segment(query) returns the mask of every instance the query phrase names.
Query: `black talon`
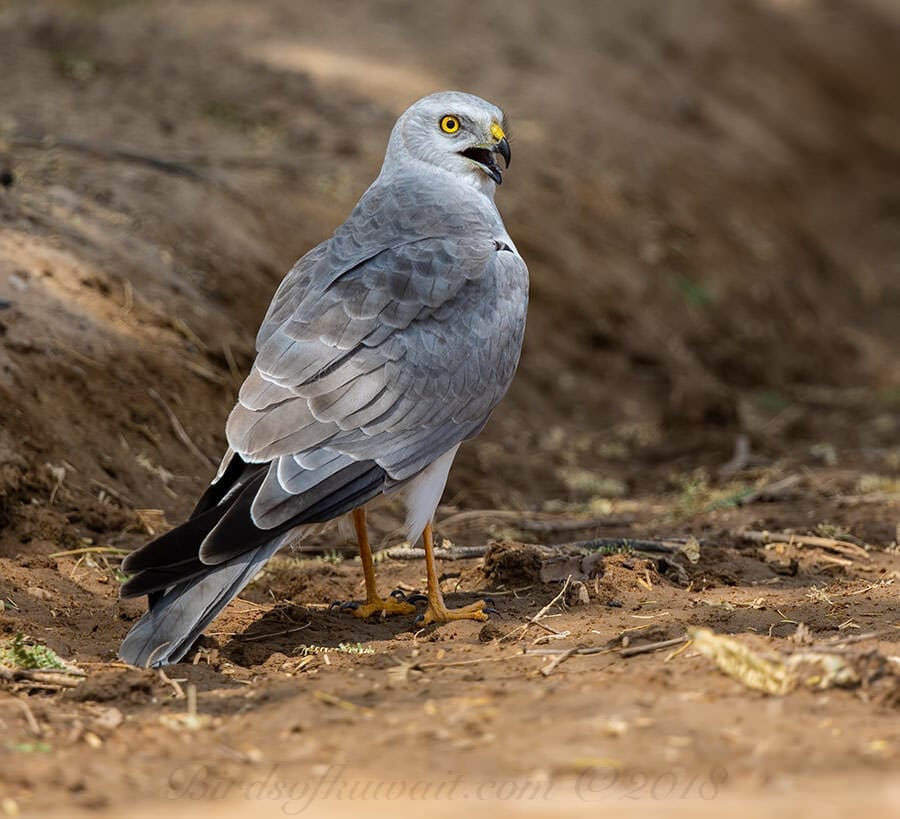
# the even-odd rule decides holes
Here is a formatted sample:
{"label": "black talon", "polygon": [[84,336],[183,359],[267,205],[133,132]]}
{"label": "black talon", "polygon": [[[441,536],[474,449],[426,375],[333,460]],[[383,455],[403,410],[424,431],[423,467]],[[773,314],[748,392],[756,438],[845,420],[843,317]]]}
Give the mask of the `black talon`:
{"label": "black talon", "polygon": [[413,622],[414,626],[419,624],[423,622],[424,620],[424,613],[417,615]]}
{"label": "black talon", "polygon": [[503,616],[501,612],[494,608],[490,607],[486,607],[481,610],[487,614],[495,614],[501,617]]}
{"label": "black talon", "polygon": [[402,602],[407,600],[405,593],[400,589],[395,589],[390,592],[390,597]]}
{"label": "black talon", "polygon": [[490,607],[494,607],[496,605],[495,604],[492,598],[485,596],[481,598],[486,605]]}
{"label": "black talon", "polygon": [[329,611],[337,608],[341,611],[345,611],[349,609],[355,609],[359,607],[360,603],[356,601],[347,601],[335,600],[330,603],[329,607]]}
{"label": "black talon", "polygon": [[427,603],[428,601],[427,595],[418,593],[406,596],[404,601],[414,605],[421,602]]}

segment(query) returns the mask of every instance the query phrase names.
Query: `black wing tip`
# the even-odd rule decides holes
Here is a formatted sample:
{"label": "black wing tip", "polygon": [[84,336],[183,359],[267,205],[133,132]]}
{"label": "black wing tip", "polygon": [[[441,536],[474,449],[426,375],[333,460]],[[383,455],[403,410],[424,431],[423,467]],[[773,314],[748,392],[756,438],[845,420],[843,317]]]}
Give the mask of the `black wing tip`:
{"label": "black wing tip", "polygon": [[330,521],[361,506],[382,492],[387,478],[387,472],[374,461],[357,461],[327,478],[315,488],[326,490],[317,496],[312,492],[285,498],[288,502],[292,500],[309,502],[285,521],[267,529],[258,528],[250,510],[258,488],[265,475],[258,475],[233,503],[228,511],[204,539],[198,551],[198,558],[206,567],[214,567],[249,549],[254,548],[297,527]]}
{"label": "black wing tip", "polygon": [[222,475],[213,479],[200,498],[191,514],[191,518],[197,517],[215,507],[222,501],[227,493],[245,478],[249,478],[251,474],[260,468],[260,464],[250,464],[242,459],[240,455],[235,452]]}
{"label": "black wing tip", "polygon": [[251,515],[251,506],[257,491],[265,476],[265,470],[254,464],[255,474],[230,501],[205,510],[126,556],[122,564],[122,572],[132,576],[120,587],[119,596],[126,599],[157,593],[202,574],[240,554],[254,549],[296,527],[332,520],[364,504],[383,491],[387,477],[386,471],[373,461],[357,461],[328,479],[328,491],[285,522],[271,529],[263,529],[256,526]]}
{"label": "black wing tip", "polygon": [[137,573],[121,585],[119,592],[120,598],[127,599],[147,595],[151,597],[155,594],[160,594],[165,590],[181,582],[187,581],[203,573],[208,567],[195,558],[170,566],[145,569]]}

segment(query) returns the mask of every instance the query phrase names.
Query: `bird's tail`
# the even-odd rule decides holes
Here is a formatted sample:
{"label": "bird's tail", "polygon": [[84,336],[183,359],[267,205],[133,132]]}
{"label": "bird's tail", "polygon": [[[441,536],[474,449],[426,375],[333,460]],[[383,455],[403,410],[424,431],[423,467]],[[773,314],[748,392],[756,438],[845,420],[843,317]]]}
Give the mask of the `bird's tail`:
{"label": "bird's tail", "polygon": [[146,667],[160,667],[179,662],[190,649],[195,641],[214,618],[253,578],[266,561],[276,553],[291,535],[277,536],[271,541],[220,564],[208,567],[202,573],[189,578],[167,589],[162,595],[151,596],[150,608],[132,628],[119,648],[119,658],[132,665]]}
{"label": "bird's tail", "polygon": [[[307,489],[297,495],[280,487],[277,480],[267,489],[266,480],[274,465],[249,463],[229,452],[217,479],[211,484],[188,520],[128,555],[122,563],[122,571],[132,576],[120,588],[121,597],[148,596],[149,610],[132,628],[120,648],[119,657],[133,665],[157,667],[180,661],[213,618],[252,580],[257,571],[287,542],[363,504],[383,490],[386,472],[374,462],[350,460],[322,474],[310,469]],[[280,518],[271,528],[258,526],[251,510],[261,491],[272,508],[280,510]]]}

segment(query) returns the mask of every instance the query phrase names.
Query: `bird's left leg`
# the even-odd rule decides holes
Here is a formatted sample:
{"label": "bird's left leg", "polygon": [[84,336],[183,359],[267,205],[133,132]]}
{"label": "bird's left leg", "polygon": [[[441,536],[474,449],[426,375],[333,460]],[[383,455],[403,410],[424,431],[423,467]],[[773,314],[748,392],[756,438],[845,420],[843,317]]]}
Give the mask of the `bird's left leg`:
{"label": "bird's left leg", "polygon": [[386,598],[380,597],[377,592],[373,557],[367,534],[365,507],[358,507],[352,514],[365,579],[366,599],[362,603],[355,601],[339,604],[342,611],[346,610],[361,619],[380,613],[391,614],[410,614],[416,611],[415,605],[404,601],[402,592],[396,592]]}
{"label": "bird's left leg", "polygon": [[490,612],[496,613],[491,607],[491,601],[482,599],[461,608],[449,609],[445,604],[439,583],[434,553],[432,527],[430,522],[423,531],[423,543],[425,554],[427,577],[427,607],[420,620],[421,624],[441,623],[457,620],[469,620],[486,621]]}

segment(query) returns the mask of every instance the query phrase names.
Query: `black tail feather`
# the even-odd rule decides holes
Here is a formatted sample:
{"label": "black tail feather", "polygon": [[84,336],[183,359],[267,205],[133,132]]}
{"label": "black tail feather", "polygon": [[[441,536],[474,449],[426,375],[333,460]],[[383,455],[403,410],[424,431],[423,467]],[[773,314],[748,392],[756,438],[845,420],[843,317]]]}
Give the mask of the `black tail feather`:
{"label": "black tail feather", "polygon": [[216,480],[209,485],[197,503],[190,517],[196,517],[221,503],[227,493],[239,484],[246,483],[259,471],[265,471],[268,467],[268,463],[262,464],[253,464],[245,462],[237,453],[233,453],[230,461],[223,474]]}
{"label": "black tail feather", "polygon": [[213,529],[230,514],[239,520],[246,519],[253,531],[254,537],[243,542],[243,548],[239,551],[248,551],[262,544],[281,532],[262,530],[252,525],[249,509],[256,492],[265,476],[265,468],[257,468],[257,474],[230,501],[203,511],[127,556],[121,566],[125,573],[134,575],[122,587],[120,593],[122,597],[133,597],[164,589],[203,573],[208,567],[199,558],[200,545]]}
{"label": "black tail feather", "polygon": [[387,474],[376,463],[368,462],[357,462],[324,479],[305,495],[293,497],[289,502],[297,506],[296,513],[284,523],[272,529],[262,530],[255,525],[250,512],[251,505],[264,475],[254,478],[235,500],[221,520],[210,532],[203,543],[200,558],[205,564],[214,565],[230,559],[243,552],[260,545],[272,537],[301,525],[325,522],[353,510],[381,492]]}
{"label": "black tail feather", "polygon": [[192,588],[217,566],[246,553],[262,548],[298,526],[331,520],[364,504],[382,491],[387,473],[374,462],[357,462],[324,480],[306,495],[296,498],[298,513],[274,529],[262,529],[256,526],[251,515],[251,506],[269,468],[269,464],[248,464],[235,455],[220,479],[208,488],[198,503],[191,518],[127,556],[122,565],[123,572],[133,575],[121,588],[121,597],[148,595],[151,611],[165,598],[171,606],[172,592],[178,587]]}
{"label": "black tail feather", "polygon": [[[160,593],[176,584],[202,574],[208,567],[197,558],[188,560],[168,566],[152,567],[141,570],[122,585],[120,592],[121,598],[130,598]],[[153,603],[152,596],[148,602],[152,607]]]}
{"label": "black tail feather", "polygon": [[147,569],[181,563],[192,556],[196,556],[198,545],[225,514],[228,510],[227,506],[212,508],[176,527],[127,555],[122,564],[122,571],[128,574],[134,574]]}

